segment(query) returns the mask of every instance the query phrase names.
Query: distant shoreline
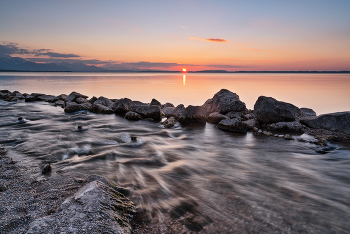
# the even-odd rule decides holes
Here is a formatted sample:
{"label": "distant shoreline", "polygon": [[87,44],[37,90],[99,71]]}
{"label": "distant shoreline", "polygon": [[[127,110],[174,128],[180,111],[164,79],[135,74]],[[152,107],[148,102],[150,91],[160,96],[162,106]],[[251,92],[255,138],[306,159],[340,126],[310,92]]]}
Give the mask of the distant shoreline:
{"label": "distant shoreline", "polygon": [[125,70],[121,70],[99,71],[37,71],[15,70],[0,70],[0,74],[2,72],[56,72],[54,73],[61,72],[66,72],[75,73],[79,72],[90,73],[184,73],[182,74],[191,73],[287,73],[308,74],[350,74],[350,71],[235,71],[217,70],[213,70],[193,71],[189,71],[185,73],[181,71],[169,71],[149,70],[141,71]]}

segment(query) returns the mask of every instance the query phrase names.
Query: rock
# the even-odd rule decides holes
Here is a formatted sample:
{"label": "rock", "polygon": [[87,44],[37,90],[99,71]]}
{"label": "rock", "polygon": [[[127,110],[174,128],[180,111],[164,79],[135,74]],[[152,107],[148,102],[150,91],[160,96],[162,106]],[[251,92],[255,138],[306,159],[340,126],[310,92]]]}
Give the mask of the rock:
{"label": "rock", "polygon": [[43,96],[46,94],[38,93],[31,93],[31,97],[32,95],[35,99],[36,101],[39,96]]}
{"label": "rock", "polygon": [[47,216],[35,219],[30,225],[27,234],[42,233],[114,233],[118,234],[131,233],[131,228],[130,221],[135,211],[133,203],[122,194],[119,192],[117,187],[112,185],[103,178],[101,179],[97,176],[90,178],[88,178],[84,185],[72,196],[66,199],[60,207],[56,211]]}
{"label": "rock", "polygon": [[[112,114],[115,112],[112,109],[101,104],[94,104],[92,107],[92,109],[94,113],[105,114]],[[90,105],[92,104],[88,103],[86,104],[90,104]]]}
{"label": "rock", "polygon": [[175,108],[172,114],[175,118],[179,118],[181,113],[185,111],[186,108],[185,108],[183,104],[180,104],[176,107]]}
{"label": "rock", "polygon": [[68,102],[67,101],[67,105],[64,110],[67,113],[71,113],[83,110],[91,110],[91,104],[87,103],[79,104]]}
{"label": "rock", "polygon": [[284,135],[278,135],[279,138],[284,138]]}
{"label": "rock", "polygon": [[254,119],[255,117],[253,113],[248,114],[244,115],[243,119],[249,120],[250,119]]}
{"label": "rock", "polygon": [[[248,129],[248,130],[252,130],[256,131],[254,130],[257,129],[261,126],[259,126],[259,122],[255,119],[250,119],[242,122],[245,123],[247,125]],[[259,130],[256,130],[257,131]]]}
{"label": "rock", "polygon": [[243,111],[247,108],[246,107],[245,103],[239,100],[239,96],[236,94],[226,89],[221,89],[219,92],[214,95],[212,99],[208,99],[203,105],[202,107],[204,108],[207,113],[207,115],[214,112],[218,112],[221,114],[225,114],[231,111],[232,111],[238,112]]}
{"label": "rock", "polygon": [[37,96],[36,99],[38,101],[52,102],[55,98],[55,96],[51,95],[39,95],[41,96]]}
{"label": "rock", "polygon": [[25,99],[25,97],[20,93],[16,93],[14,97],[20,99]]}
{"label": "rock", "polygon": [[89,100],[88,102],[91,104],[94,104],[97,99],[98,98],[94,96],[90,99]]}
{"label": "rock", "polygon": [[[258,132],[260,130],[256,127],[253,127],[253,131]],[[249,126],[248,127],[249,129]]]}
{"label": "rock", "polygon": [[254,106],[254,114],[258,121],[262,123],[269,123],[286,122],[290,122],[296,120],[296,118],[301,116],[301,113],[299,108],[289,103],[278,101],[275,99],[271,97],[260,96],[256,102]]}
{"label": "rock", "polygon": [[65,102],[61,100],[57,100],[59,101],[56,101],[54,105],[56,106],[60,106],[64,108],[65,106]]}
{"label": "rock", "polygon": [[182,111],[179,116],[178,121],[181,123],[205,123],[207,118],[206,119],[207,114],[206,109],[201,106],[194,106],[190,105]]}
{"label": "rock", "polygon": [[55,97],[56,101],[61,100],[62,101],[66,101],[67,99],[67,95],[66,94],[63,94],[59,95]]}
{"label": "rock", "polygon": [[311,109],[307,108],[300,108],[301,113],[301,117],[316,116],[316,112]]}
{"label": "rock", "polygon": [[132,111],[137,113],[141,115],[144,118],[160,119],[161,117],[161,111],[160,106],[132,106]]}
{"label": "rock", "polygon": [[52,169],[50,164],[45,164],[43,168],[42,169],[42,174],[45,174],[51,171]]}
{"label": "rock", "polygon": [[142,106],[143,105],[148,106],[149,104],[150,103],[145,103],[138,101],[133,101],[134,105]]}
{"label": "rock", "polygon": [[150,104],[152,107],[152,105],[161,106],[161,103],[157,100],[153,98]]}
{"label": "rock", "polygon": [[166,107],[162,109],[162,112],[164,116],[168,118],[172,116],[173,116],[174,110],[175,112],[175,107]]}
{"label": "rock", "polygon": [[272,136],[273,134],[272,133],[267,131],[263,131],[263,134],[267,136]]}
{"label": "rock", "polygon": [[88,98],[88,96],[83,95],[79,93],[73,91],[67,98],[67,101],[74,102],[76,101],[76,99],[81,97],[82,98]]}
{"label": "rock", "polygon": [[110,107],[114,102],[109,99],[102,96],[101,96],[93,103],[95,104],[99,104],[103,105],[107,107]]}
{"label": "rock", "polygon": [[260,128],[257,133],[262,134],[263,134],[263,132]]}
{"label": "rock", "polygon": [[163,108],[169,107],[173,107],[175,106],[171,103],[165,103],[163,106]]}
{"label": "rock", "polygon": [[133,142],[137,142],[137,137],[135,136],[131,136],[131,141]]}
{"label": "rock", "polygon": [[286,134],[285,136],[284,134],[284,139],[288,140],[292,140],[295,139],[288,134]]}
{"label": "rock", "polygon": [[225,115],[223,115],[218,112],[215,112],[211,113],[208,117],[208,122],[213,124],[217,124],[221,121],[225,119],[229,119],[229,117]]}
{"label": "rock", "polygon": [[88,103],[88,100],[85,98],[80,97],[78,98],[77,98],[75,102],[78,104],[87,103]]}
{"label": "rock", "polygon": [[325,114],[318,116],[313,116],[305,117],[300,120],[301,123],[311,128],[314,128],[319,129],[319,128],[338,132],[342,132],[348,134],[350,134],[350,111],[346,112],[340,112]]}
{"label": "rock", "polygon": [[1,93],[7,93],[5,94],[10,93],[8,94],[12,93],[8,90],[0,90]]}
{"label": "rock", "polygon": [[124,117],[125,119],[134,120],[141,120],[142,118],[143,117],[139,114],[135,112],[130,111],[126,113]]}
{"label": "rock", "polygon": [[135,104],[131,100],[127,98],[122,98],[124,99],[119,99],[119,100],[115,102],[111,105],[108,107],[110,108],[117,113],[126,113],[133,110],[132,109],[132,108]]}
{"label": "rock", "polygon": [[272,131],[283,132],[296,132],[300,133],[304,132],[303,127],[304,126],[297,121],[293,121],[295,122],[280,122],[272,124],[267,125],[267,128]]}
{"label": "rock", "polygon": [[232,132],[241,133],[247,133],[248,128],[247,124],[236,119],[226,119],[224,120],[223,120],[216,126],[220,129],[227,130]]}
{"label": "rock", "polygon": [[35,97],[31,95],[29,95],[25,97],[25,102],[31,102],[35,101]]}
{"label": "rock", "polygon": [[228,113],[227,112],[226,116],[232,119],[235,118],[239,120],[245,119],[244,118],[244,117],[243,113],[239,112],[232,111]]}
{"label": "rock", "polygon": [[169,128],[173,127],[176,123],[176,121],[175,117],[171,116],[173,117],[171,117],[166,120],[165,120],[163,124],[164,124],[164,127]]}
{"label": "rock", "polygon": [[83,128],[80,124],[77,128],[78,130],[82,130]]}

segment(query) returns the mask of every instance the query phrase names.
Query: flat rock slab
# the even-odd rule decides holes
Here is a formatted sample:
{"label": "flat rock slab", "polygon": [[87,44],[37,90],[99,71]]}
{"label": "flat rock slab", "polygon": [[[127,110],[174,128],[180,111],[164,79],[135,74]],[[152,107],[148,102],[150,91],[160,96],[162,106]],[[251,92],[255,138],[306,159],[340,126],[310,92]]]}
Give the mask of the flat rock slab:
{"label": "flat rock slab", "polygon": [[309,127],[316,129],[323,129],[350,134],[350,111],[346,112],[339,112],[326,114],[318,116],[313,116],[305,117],[300,120],[301,123],[304,124]]}

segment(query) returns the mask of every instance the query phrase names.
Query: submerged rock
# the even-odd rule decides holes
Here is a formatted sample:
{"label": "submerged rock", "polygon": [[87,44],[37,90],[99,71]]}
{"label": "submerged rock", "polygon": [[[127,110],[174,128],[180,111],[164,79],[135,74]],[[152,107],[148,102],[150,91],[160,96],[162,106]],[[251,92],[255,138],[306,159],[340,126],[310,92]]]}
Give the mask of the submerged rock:
{"label": "submerged rock", "polygon": [[133,101],[127,98],[122,98],[115,102],[111,105],[108,107],[110,108],[117,113],[126,113],[130,111],[132,111],[132,107],[135,105]]}
{"label": "submerged rock", "polygon": [[295,139],[288,134],[286,134],[285,136],[284,134],[284,139],[289,140],[293,140]]}
{"label": "submerged rock", "polygon": [[301,113],[301,117],[316,116],[316,112],[311,109],[307,108],[300,108]]}
{"label": "submerged rock", "polygon": [[52,169],[50,164],[45,164],[43,168],[42,169],[42,174],[45,174],[51,171]]}
{"label": "submerged rock", "polygon": [[287,132],[304,132],[304,130],[303,125],[298,122],[299,121],[296,121],[292,122],[280,122],[272,124],[267,125],[267,128],[272,131]]}
{"label": "submerged rock", "polygon": [[239,96],[235,93],[232,92],[226,89],[221,89],[219,92],[214,95],[212,99],[208,99],[203,105],[202,107],[204,108],[207,113],[207,115],[214,112],[218,112],[221,114],[225,114],[231,111],[235,111],[238,112],[243,111],[247,108],[244,102],[240,101]]}
{"label": "submerged rock", "polygon": [[269,123],[286,122],[290,122],[296,120],[296,118],[301,116],[301,112],[299,108],[289,103],[278,101],[275,99],[271,97],[260,96],[256,102],[254,106],[254,114],[258,121],[262,123]]}
{"label": "submerged rock", "polygon": [[132,106],[132,111],[137,113],[141,115],[144,118],[160,119],[162,115],[161,116],[161,111],[160,106]]}
{"label": "submerged rock", "polygon": [[323,129],[350,134],[350,111],[346,112],[339,112],[326,114],[318,116],[313,116],[305,117],[300,120],[301,123],[304,124],[309,127],[319,129],[317,128]]}
{"label": "submerged rock", "polygon": [[215,112],[211,113],[208,117],[208,122],[213,124],[217,124],[221,121],[225,119],[229,119],[229,117],[225,115],[223,115],[218,112]]}
{"label": "submerged rock", "polygon": [[134,120],[141,120],[142,118],[143,117],[139,114],[135,112],[130,111],[126,113],[124,117],[125,119]]}
{"label": "submerged rock", "polygon": [[84,95],[73,91],[67,98],[67,101],[74,102],[75,102],[77,98],[83,98],[87,99],[89,97]]}
{"label": "submerged rock", "polygon": [[176,121],[175,117],[171,116],[173,117],[171,117],[166,120],[165,120],[163,124],[164,124],[164,127],[169,128],[173,127],[176,123]]}
{"label": "submerged rock", "polygon": [[229,131],[239,133],[247,133],[248,128],[247,124],[236,119],[227,119],[223,120],[216,126],[220,129]]}
{"label": "submerged rock", "polygon": [[207,114],[205,110],[206,109],[201,106],[194,106],[190,105],[182,111],[179,116],[178,121],[181,123],[205,123]]}
{"label": "submerged rock", "polygon": [[161,106],[161,103],[157,100],[153,98],[150,104],[152,107],[152,105]]}

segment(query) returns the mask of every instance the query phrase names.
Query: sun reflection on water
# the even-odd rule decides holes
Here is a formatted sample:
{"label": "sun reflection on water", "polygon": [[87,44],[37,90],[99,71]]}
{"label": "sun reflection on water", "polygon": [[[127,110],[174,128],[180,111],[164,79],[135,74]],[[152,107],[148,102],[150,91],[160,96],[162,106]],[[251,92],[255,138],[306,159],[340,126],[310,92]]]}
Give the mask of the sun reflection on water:
{"label": "sun reflection on water", "polygon": [[186,83],[186,75],[183,75],[183,84],[185,87]]}

